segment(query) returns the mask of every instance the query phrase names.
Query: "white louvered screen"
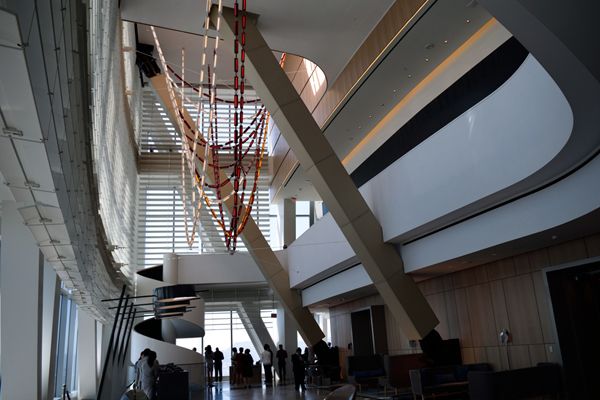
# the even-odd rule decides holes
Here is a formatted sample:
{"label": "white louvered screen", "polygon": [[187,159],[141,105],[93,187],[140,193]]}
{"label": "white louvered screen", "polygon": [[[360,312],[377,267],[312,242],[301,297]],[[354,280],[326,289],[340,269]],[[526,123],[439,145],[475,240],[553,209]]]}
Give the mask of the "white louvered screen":
{"label": "white louvered screen", "polygon": [[[132,282],[135,268],[131,265],[134,257],[135,203],[137,178],[136,173],[135,145],[132,139],[135,134],[123,94],[125,90],[123,83],[124,79],[125,67],[122,63],[119,29],[118,6],[115,2],[108,2],[101,6],[98,2],[94,7],[98,10],[93,19],[93,34],[90,38],[91,53],[91,61],[94,65],[92,77],[92,136],[94,171],[98,186],[99,214],[101,218],[109,248],[112,252],[117,267]],[[131,103],[133,115],[138,110]],[[127,68],[135,68],[131,63]]]}
{"label": "white louvered screen", "polygon": [[[191,252],[226,252],[222,231],[206,208],[202,208],[200,224],[201,228],[200,235],[190,250],[186,242],[181,193],[181,138],[169,120],[166,112],[152,89],[146,86],[143,93],[142,120],[142,132],[139,139],[140,158],[138,193],[137,262],[141,267],[162,263],[162,254],[170,252],[182,253]],[[252,216],[268,241],[270,236],[269,201],[269,191],[268,160],[265,154],[261,176],[259,179],[257,196],[252,211]],[[230,140],[230,115],[233,111],[233,106],[229,104],[219,104],[218,113],[218,129],[220,143]],[[245,114],[251,116],[256,112],[259,103],[249,103],[244,108]],[[186,104],[189,113],[195,119],[197,113],[195,104]],[[186,177],[186,192],[189,198],[191,193],[190,178]],[[247,251],[240,238],[237,246],[239,251]],[[213,203],[216,197],[209,190],[208,195]],[[187,94],[193,99],[198,98],[190,90]],[[221,159],[231,158],[230,154],[221,154]],[[203,126],[207,124],[207,118],[203,118]]]}

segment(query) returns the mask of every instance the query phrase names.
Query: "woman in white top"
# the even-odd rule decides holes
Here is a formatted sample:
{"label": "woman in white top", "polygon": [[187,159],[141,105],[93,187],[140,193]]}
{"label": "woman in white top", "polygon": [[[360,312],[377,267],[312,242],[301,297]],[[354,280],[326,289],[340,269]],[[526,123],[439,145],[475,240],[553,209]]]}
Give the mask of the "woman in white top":
{"label": "woman in white top", "polygon": [[156,359],[156,354],[154,351],[150,351],[140,364],[140,371],[141,389],[146,395],[148,399],[152,400],[154,396],[154,392],[155,382],[158,375],[159,364]]}

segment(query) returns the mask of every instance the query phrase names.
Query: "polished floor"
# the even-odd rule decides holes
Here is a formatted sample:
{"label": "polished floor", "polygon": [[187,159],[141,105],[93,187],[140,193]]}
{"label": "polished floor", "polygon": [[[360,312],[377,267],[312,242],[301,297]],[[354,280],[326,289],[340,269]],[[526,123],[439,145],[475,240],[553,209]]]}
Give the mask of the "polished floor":
{"label": "polished floor", "polygon": [[192,400],[205,400],[212,399],[216,400],[243,399],[275,399],[288,400],[295,399],[318,400],[323,399],[330,391],[322,389],[310,388],[303,392],[294,391],[294,384],[284,385],[278,385],[268,388],[263,385],[262,387],[255,386],[249,389],[243,388],[231,387],[228,381],[224,381],[216,384],[212,387],[192,392]]}

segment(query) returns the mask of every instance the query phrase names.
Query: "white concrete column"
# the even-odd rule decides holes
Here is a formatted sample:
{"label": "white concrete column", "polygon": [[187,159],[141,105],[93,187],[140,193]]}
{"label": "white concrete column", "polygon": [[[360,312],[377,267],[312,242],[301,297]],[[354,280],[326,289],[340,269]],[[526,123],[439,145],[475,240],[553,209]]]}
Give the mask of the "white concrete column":
{"label": "white concrete column", "polygon": [[[286,375],[285,379],[289,381],[293,375],[292,374],[292,370],[291,357],[298,346],[297,334],[298,328],[293,318],[288,315],[283,307],[279,306],[277,310],[277,324],[279,336],[279,343],[277,343],[277,351],[279,344],[282,344],[284,349],[289,354],[286,363]],[[275,361],[275,370],[277,370],[277,361]]]}
{"label": "white concrete column", "polygon": [[96,332],[96,321],[84,311],[80,309],[78,313],[77,357],[78,375],[78,399],[82,400],[91,399],[95,399],[97,390],[96,355],[97,355],[96,348],[97,343]]}
{"label": "white concrete column", "polygon": [[285,350],[293,353],[298,346],[297,337],[297,326],[294,320],[288,315],[283,307],[279,307],[277,310],[277,322],[279,337],[279,343],[277,344],[282,344]]}
{"label": "white concrete column", "polygon": [[167,284],[178,284],[178,258],[175,253],[163,254],[163,281]]}
{"label": "white concrete column", "polygon": [[2,332],[1,333],[2,395],[2,399],[42,399],[41,375],[42,353],[42,311],[43,289],[43,258],[29,229],[25,226],[18,209],[18,202],[2,202],[2,222],[1,226],[2,248],[0,259],[0,292],[3,298],[0,315]]}

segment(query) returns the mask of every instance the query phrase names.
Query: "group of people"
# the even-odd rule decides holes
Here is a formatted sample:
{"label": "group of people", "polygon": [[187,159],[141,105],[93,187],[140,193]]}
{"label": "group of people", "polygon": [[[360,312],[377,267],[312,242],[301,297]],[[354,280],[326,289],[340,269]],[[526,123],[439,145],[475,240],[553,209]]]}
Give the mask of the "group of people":
{"label": "group of people", "polygon": [[[222,370],[222,363],[224,359],[223,353],[222,353],[217,346],[213,352],[211,345],[207,345],[204,350],[205,362],[206,362],[207,380],[207,385],[212,386],[214,382],[221,382],[223,377]],[[193,348],[193,351],[196,351],[196,348]]]}
{"label": "group of people", "polygon": [[[241,347],[237,348],[233,346],[231,356],[231,363],[232,369],[230,379],[230,383],[239,387],[250,388],[251,379],[253,375],[254,358],[252,357],[250,349]],[[260,355],[260,363],[263,365],[265,377],[265,385],[268,387],[274,385],[273,372],[274,360],[277,360],[277,370],[280,380],[280,384],[286,384],[287,369],[286,366],[288,354],[281,343],[276,353],[273,352],[269,344],[264,344],[262,353]],[[207,345],[204,350],[207,375],[207,385],[212,386],[214,382],[222,382],[222,363],[224,358],[223,354],[218,347],[213,351],[211,345]],[[306,368],[313,360],[307,347],[303,354],[301,348],[297,348],[295,353],[291,357],[295,388],[297,390],[306,390],[305,384]],[[196,347],[192,350],[196,351]]]}
{"label": "group of people", "polygon": [[[281,384],[286,384],[286,365],[288,354],[281,343],[275,355],[269,345],[264,343],[263,350],[260,356],[260,360],[264,370],[265,376],[265,384],[268,388],[273,385],[273,361],[277,358],[277,366]],[[232,364],[234,373],[232,377],[232,384],[242,384],[246,387],[250,388],[249,380],[252,376],[252,366],[254,361],[248,348],[244,352],[243,348],[238,349],[232,348]],[[294,380],[296,390],[305,390],[305,386],[304,382],[305,376],[306,366],[308,362],[308,349],[306,349],[304,357],[299,347],[291,357]]]}
{"label": "group of people", "polygon": [[143,391],[147,398],[151,400],[154,398],[156,377],[158,377],[159,365],[157,358],[157,353],[147,348],[142,351],[138,360],[135,365],[136,380],[135,381],[135,389]]}

